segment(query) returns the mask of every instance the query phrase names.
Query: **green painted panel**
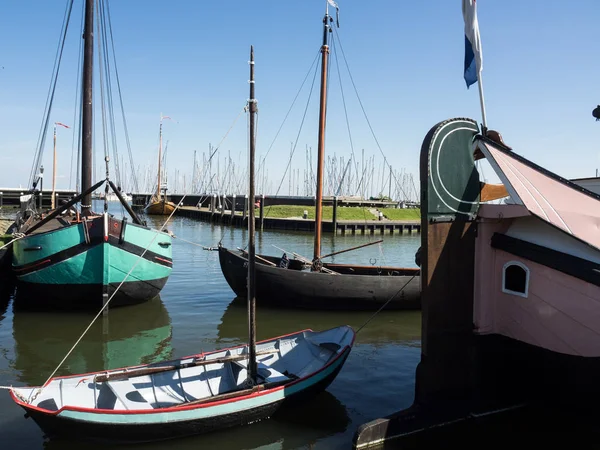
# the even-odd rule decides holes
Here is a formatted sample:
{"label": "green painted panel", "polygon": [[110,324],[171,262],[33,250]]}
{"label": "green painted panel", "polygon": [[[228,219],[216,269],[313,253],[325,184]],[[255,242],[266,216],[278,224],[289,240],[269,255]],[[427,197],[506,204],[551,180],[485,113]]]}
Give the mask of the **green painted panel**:
{"label": "green painted panel", "polygon": [[164,232],[131,224],[127,224],[124,237],[125,241],[138,246],[144,249],[148,247],[148,250],[167,258],[172,258],[172,239],[170,235]]}
{"label": "green painted panel", "polygon": [[479,131],[476,122],[470,119],[452,119],[439,124],[431,138],[429,145],[428,176],[428,208],[427,215],[429,220],[450,220],[459,216],[465,216],[473,218],[478,210],[480,197],[480,181],[479,174],[475,166],[473,154],[473,138]]}
{"label": "green painted panel", "polygon": [[106,244],[107,249],[107,260],[109,269],[108,282],[113,283],[118,283],[122,281],[132,268],[133,269],[127,279],[129,281],[150,280],[167,277],[171,274],[172,268],[161,265],[147,260],[131,253],[125,251],[117,247]]}
{"label": "green painted panel", "polygon": [[92,247],[87,251],[66,260],[34,272],[19,277],[20,281],[42,284],[64,284],[68,283],[87,284],[102,284],[103,280],[103,271],[104,249],[105,244]]}
{"label": "green painted panel", "polygon": [[[18,266],[30,263],[47,257],[81,243],[85,241],[82,224],[77,224],[50,232],[31,235],[14,242],[13,247],[13,265]],[[41,247],[41,250],[27,252],[23,249],[32,247]]]}

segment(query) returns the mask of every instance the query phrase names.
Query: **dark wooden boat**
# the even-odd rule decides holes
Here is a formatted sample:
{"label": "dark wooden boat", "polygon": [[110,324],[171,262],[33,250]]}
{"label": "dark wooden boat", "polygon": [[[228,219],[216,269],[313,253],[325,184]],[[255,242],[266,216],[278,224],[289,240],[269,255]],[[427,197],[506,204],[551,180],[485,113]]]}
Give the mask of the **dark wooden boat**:
{"label": "dark wooden boat", "polygon": [[[419,268],[373,267],[361,265],[341,264],[329,264],[322,261],[325,257],[341,253],[347,250],[328,255],[321,255],[321,236],[326,109],[328,56],[329,52],[328,38],[333,20],[326,11],[324,19],[321,70],[321,83],[318,156],[316,183],[314,252],[312,261],[287,260],[282,264],[281,258],[260,255],[256,256],[257,301],[263,304],[299,308],[333,310],[360,310],[379,309],[389,300],[388,307],[398,309],[420,309],[420,287]],[[219,258],[221,269],[229,285],[237,295],[243,295],[246,289],[246,267],[248,260],[245,253],[233,251],[219,245]]]}
{"label": "dark wooden boat", "polygon": [[[308,266],[299,260],[291,259],[287,268],[280,267],[281,258],[261,255],[256,262],[257,289],[256,294],[258,303],[294,308],[334,310],[363,310],[378,309],[392,297],[385,309],[400,309],[411,310],[420,308],[420,281],[417,269],[408,268],[361,266],[338,264],[322,264],[325,268],[335,271],[338,275],[320,271],[311,271]],[[221,269],[229,285],[238,296],[244,296],[247,289],[247,255],[241,251],[233,251],[221,246],[218,249]],[[261,260],[272,262],[272,266]]]}

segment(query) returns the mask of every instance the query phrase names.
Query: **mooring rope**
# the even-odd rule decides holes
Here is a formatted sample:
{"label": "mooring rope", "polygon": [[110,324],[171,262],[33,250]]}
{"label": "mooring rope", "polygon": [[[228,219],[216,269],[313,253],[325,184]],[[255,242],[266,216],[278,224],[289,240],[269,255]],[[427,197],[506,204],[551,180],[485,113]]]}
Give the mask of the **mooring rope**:
{"label": "mooring rope", "polygon": [[0,251],[1,250],[7,247],[14,242],[25,237],[26,235],[23,233],[14,233],[13,236],[17,236],[15,238],[10,241],[6,244],[0,247]]}
{"label": "mooring rope", "polygon": [[182,241],[196,246],[201,247],[206,250],[211,250],[215,247],[207,246],[190,241],[177,236],[172,236],[175,238]]}
{"label": "mooring rope", "polygon": [[[126,280],[130,275],[156,239],[160,233],[156,233],[153,238],[138,258],[132,267],[107,301],[93,319],[74,344],[41,387],[27,400],[27,404],[33,402],[46,385],[49,383],[59,369],[67,359],[89,330],[107,307]],[[162,232],[171,218],[182,203],[187,194],[185,194],[172,212],[163,224],[158,232]]]}
{"label": "mooring rope", "polygon": [[395,298],[416,276],[420,275],[420,270],[418,270],[403,286],[384,303],[374,314],[357,329],[356,334],[358,334],[369,322],[389,304],[389,302]]}

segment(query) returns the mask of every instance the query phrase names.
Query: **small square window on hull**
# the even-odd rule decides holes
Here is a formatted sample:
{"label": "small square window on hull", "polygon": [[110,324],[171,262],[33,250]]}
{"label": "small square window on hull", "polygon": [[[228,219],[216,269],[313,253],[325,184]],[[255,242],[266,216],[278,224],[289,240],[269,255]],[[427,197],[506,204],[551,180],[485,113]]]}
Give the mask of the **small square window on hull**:
{"label": "small square window on hull", "polygon": [[529,271],[528,267],[522,263],[517,261],[510,261],[503,266],[502,283],[502,292],[523,297],[528,297]]}

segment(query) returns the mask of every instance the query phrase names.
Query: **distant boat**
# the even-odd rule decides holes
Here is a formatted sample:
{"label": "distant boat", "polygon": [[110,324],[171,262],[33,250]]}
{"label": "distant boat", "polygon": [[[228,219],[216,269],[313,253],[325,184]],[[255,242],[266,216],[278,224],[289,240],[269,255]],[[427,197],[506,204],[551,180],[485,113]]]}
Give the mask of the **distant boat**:
{"label": "distant boat", "polygon": [[164,118],[168,118],[161,115],[159,130],[158,168],[157,179],[157,189],[150,199],[144,210],[147,215],[171,215],[176,208],[176,206],[173,202],[169,201],[166,193],[167,189],[166,183],[162,186],[161,181],[162,146],[162,123]]}
{"label": "distant boat", "polygon": [[[110,202],[119,202],[120,200],[118,196],[114,193],[110,192],[106,195],[101,195],[97,198],[101,199],[105,199]],[[125,201],[130,202],[132,201],[132,195],[121,192],[121,196]]]}
{"label": "distant boat", "polygon": [[[104,180],[92,185],[93,84],[92,80],[93,54],[94,0],[86,0],[85,31],[84,37],[85,47],[83,67],[82,124],[81,193],[69,201],[48,212],[37,211],[35,203],[36,195],[31,196],[25,209],[18,222],[18,231],[26,236],[13,242],[13,256],[12,267],[17,280],[16,300],[22,303],[39,304],[60,309],[99,308],[108,298],[112,298],[111,307],[145,301],[157,296],[165,284],[172,270],[171,237],[168,233],[149,228],[138,217],[124,199],[119,199],[132,218],[132,222],[114,217],[107,212],[97,213],[92,211],[92,193],[107,181],[117,198],[122,196],[112,181]],[[77,202],[81,204],[80,211],[75,208]],[[31,190],[35,194],[37,180]]]}
{"label": "distant boat", "polygon": [[[321,244],[323,180],[327,86],[327,74],[329,49],[328,38],[331,28],[330,24],[333,19],[326,13],[324,20],[321,69],[321,89],[316,196],[316,210],[313,261],[290,259],[287,254],[280,258],[263,255],[257,255],[257,301],[261,304],[294,308],[333,310],[376,310],[389,301],[386,308],[411,310],[420,309],[420,281],[418,268],[383,267],[348,264],[328,264],[321,260],[335,254],[321,255]],[[243,295],[246,284],[245,267],[248,263],[247,254],[242,251],[234,251],[218,245],[220,266],[226,280],[236,295]]]}

